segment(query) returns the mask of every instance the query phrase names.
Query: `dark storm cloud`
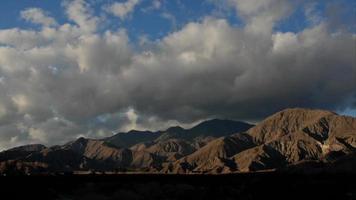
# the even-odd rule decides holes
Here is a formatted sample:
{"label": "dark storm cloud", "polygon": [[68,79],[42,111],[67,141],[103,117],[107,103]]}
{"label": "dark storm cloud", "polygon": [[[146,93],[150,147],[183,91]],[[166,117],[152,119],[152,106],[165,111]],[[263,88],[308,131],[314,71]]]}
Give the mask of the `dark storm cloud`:
{"label": "dark storm cloud", "polygon": [[238,28],[231,26],[226,20],[206,17],[202,21],[189,23],[180,30],[166,36],[159,41],[149,41],[149,47],[133,50],[125,30],[96,33],[96,27],[101,19],[92,15],[88,6],[83,0],[65,2],[67,16],[76,24],[58,24],[39,9],[32,10],[26,19],[44,25],[40,31],[31,31],[19,29],[10,29],[0,30],[0,128],[5,133],[0,135],[0,148],[31,142],[50,144],[64,142],[80,135],[92,137],[102,137],[112,134],[111,130],[148,129],[155,129],[183,123],[187,125],[198,120],[215,117],[249,120],[257,120],[283,108],[292,107],[302,107],[323,108],[332,110],[356,107],[354,101],[356,94],[355,34],[341,26],[335,26],[336,20],[320,19],[311,5],[305,15],[314,23],[298,33],[272,31],[275,24],[293,12],[293,6],[290,1],[282,0],[251,1],[243,0],[227,0],[227,4],[236,9],[246,25]]}

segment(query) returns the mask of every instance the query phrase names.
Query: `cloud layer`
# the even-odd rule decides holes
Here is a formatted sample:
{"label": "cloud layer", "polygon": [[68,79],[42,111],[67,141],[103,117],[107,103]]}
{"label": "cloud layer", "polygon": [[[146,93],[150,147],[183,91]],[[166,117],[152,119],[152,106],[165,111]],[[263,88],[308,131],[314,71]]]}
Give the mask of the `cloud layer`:
{"label": "cloud layer", "polygon": [[[83,0],[74,0],[63,3],[65,12],[71,23],[59,24],[45,12],[36,8],[30,8],[20,13],[26,21],[41,25],[40,30],[28,30],[17,28],[0,30],[0,147],[5,148],[25,143],[42,143],[49,144],[62,143],[81,135],[89,137],[102,137],[112,134],[112,130],[124,130],[132,128],[149,129],[159,129],[170,125],[187,124],[206,118],[217,117],[250,120],[256,120],[286,107],[313,107],[337,110],[348,108],[355,108],[356,90],[355,35],[343,26],[336,26],[327,19],[314,21],[308,27],[298,32],[279,32],[274,30],[276,23],[292,14],[294,6],[287,0],[250,1],[244,0],[227,0],[226,4],[236,10],[237,15],[243,19],[245,25],[241,27],[233,26],[225,19],[206,16],[203,20],[186,24],[183,28],[164,37],[158,41],[149,41],[150,45],[137,48],[129,39],[126,29],[98,31],[98,25],[101,19],[93,14],[89,4]],[[124,18],[139,1],[130,1],[133,5],[124,5],[125,11],[118,12],[119,17]]]}

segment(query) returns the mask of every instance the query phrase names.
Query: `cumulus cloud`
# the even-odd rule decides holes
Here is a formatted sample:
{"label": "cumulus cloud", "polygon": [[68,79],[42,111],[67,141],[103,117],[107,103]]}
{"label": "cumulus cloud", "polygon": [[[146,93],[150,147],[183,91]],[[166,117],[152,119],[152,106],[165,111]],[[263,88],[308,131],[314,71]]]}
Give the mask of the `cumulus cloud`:
{"label": "cumulus cloud", "polygon": [[81,30],[81,31],[88,32],[94,32],[96,29],[99,21],[99,17],[93,16],[93,12],[88,3],[84,0],[73,0],[71,1],[66,1],[63,3],[65,8],[66,8],[66,12],[68,16],[68,18],[77,24]]}
{"label": "cumulus cloud", "polygon": [[246,30],[255,33],[267,33],[271,32],[275,23],[282,19],[284,17],[291,13],[292,9],[292,2],[288,0],[267,0],[263,1],[255,0],[228,0],[230,5],[234,6],[236,10],[238,15],[244,19],[246,23]]}
{"label": "cumulus cloud", "polygon": [[55,19],[51,17],[42,10],[43,9],[37,8],[29,8],[21,12],[21,17],[27,21],[45,26],[52,26],[57,25],[57,23]]}
{"label": "cumulus cloud", "polygon": [[69,18],[74,24],[67,23],[44,27],[39,30],[26,30],[18,28],[0,30],[0,133],[0,147],[4,148],[27,143],[43,143],[49,145],[63,143],[78,136],[97,137],[109,136],[114,131],[121,131],[131,129],[163,129],[173,125],[189,126],[200,120],[217,117],[247,120],[257,120],[286,107],[315,107],[334,110],[355,108],[354,99],[356,95],[356,65],[354,57],[355,34],[345,29],[337,28],[326,19],[312,23],[303,30],[296,32],[279,32],[274,30],[275,23],[290,14],[292,7],[289,1],[273,0],[255,2],[255,6],[249,1],[231,0],[229,5],[233,5],[245,22],[245,26],[235,27],[225,19],[206,17],[202,21],[192,22],[156,41],[147,41],[151,44],[142,50],[132,46],[126,30],[122,29],[97,32],[99,18],[93,14],[89,4],[83,0],[74,0],[65,2],[64,7]]}
{"label": "cumulus cloud", "polygon": [[113,4],[107,7],[106,8],[107,11],[112,14],[118,17],[122,20],[124,20],[129,14],[133,12],[135,8],[140,2],[140,0],[127,0],[127,1],[122,3],[118,2],[113,3]]}
{"label": "cumulus cloud", "polygon": [[[159,114],[165,118],[179,118],[181,121],[190,117],[197,118],[209,115],[217,115],[241,118],[262,116],[288,106],[322,107],[331,109],[342,105],[344,99],[348,99],[355,88],[349,84],[355,80],[352,50],[352,33],[341,33],[335,34],[326,29],[326,25],[322,24],[306,29],[298,33],[273,33],[268,37],[260,37],[250,34],[244,29],[232,28],[225,20],[206,19],[200,23],[190,23],[181,30],[168,36],[160,42],[161,52],[149,52],[136,58],[135,63],[128,71],[132,79],[136,80],[146,87],[141,92],[133,92],[135,100],[145,99],[142,101],[136,101],[139,109],[147,112]],[[129,88],[135,86],[138,82],[130,82]],[[144,98],[148,96],[154,92],[154,97]]]}

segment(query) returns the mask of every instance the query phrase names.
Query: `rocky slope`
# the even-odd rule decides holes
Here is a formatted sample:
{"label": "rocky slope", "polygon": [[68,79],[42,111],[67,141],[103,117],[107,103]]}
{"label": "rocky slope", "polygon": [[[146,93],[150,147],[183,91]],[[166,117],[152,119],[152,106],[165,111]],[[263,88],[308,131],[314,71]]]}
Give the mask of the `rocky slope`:
{"label": "rocky slope", "polygon": [[246,132],[231,136],[219,138],[209,143],[192,154],[181,159],[176,162],[169,168],[164,169],[169,172],[202,172],[206,173],[223,172],[244,172],[274,169],[279,169],[306,161],[317,161],[326,162],[339,159],[346,155],[352,154],[355,150],[356,145],[355,141],[356,137],[356,118],[341,116],[328,111],[301,109],[286,109],[267,118]]}
{"label": "rocky slope", "polygon": [[80,138],[75,141],[60,146],[46,147],[42,145],[30,145],[14,148],[0,153],[0,173],[13,173],[17,172],[30,173],[64,172],[79,171],[125,171],[130,170],[142,172],[177,173],[223,173],[246,172],[265,170],[278,170],[308,168],[312,166],[326,166],[326,168],[351,169],[346,163],[355,163],[356,141],[356,118],[341,116],[329,111],[302,109],[286,109],[267,118],[254,126],[245,123],[226,120],[211,120],[203,122],[190,129],[184,129],[180,127],[173,127],[163,131],[154,132],[144,131],[131,131],[127,133],[120,133],[112,137],[99,140]]}

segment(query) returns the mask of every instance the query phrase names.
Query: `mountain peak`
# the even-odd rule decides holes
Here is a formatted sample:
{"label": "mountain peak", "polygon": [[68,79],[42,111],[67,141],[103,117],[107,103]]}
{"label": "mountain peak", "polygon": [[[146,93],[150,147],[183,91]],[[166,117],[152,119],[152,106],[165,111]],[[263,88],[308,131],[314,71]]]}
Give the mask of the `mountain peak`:
{"label": "mountain peak", "polygon": [[178,126],[174,126],[169,128],[164,132],[181,132],[185,130],[186,129],[181,128],[183,127]]}
{"label": "mountain peak", "polygon": [[329,111],[313,109],[295,108],[289,108],[291,109],[286,109],[276,113],[270,116],[264,120],[248,131],[250,135],[254,137],[258,142],[266,142],[274,140],[279,138],[287,134],[300,130],[305,127],[312,124],[318,123],[322,119],[331,116],[338,116],[334,113]]}
{"label": "mountain peak", "polygon": [[76,140],[71,143],[75,144],[82,144],[87,143],[90,139],[84,137],[80,137],[76,139]]}
{"label": "mountain peak", "polygon": [[302,108],[297,107],[295,108],[288,108],[278,112],[273,115],[272,116],[280,114],[291,115],[309,114],[320,115],[338,115],[335,113],[330,111],[318,109],[314,109]]}
{"label": "mountain peak", "polygon": [[144,132],[146,131],[141,131],[133,129],[125,133],[130,134],[135,134]]}
{"label": "mountain peak", "polygon": [[220,128],[229,128],[242,126],[245,127],[251,127],[253,126],[247,123],[238,121],[223,119],[211,119],[202,122],[192,128],[191,130],[201,130],[203,131],[208,130],[208,129],[213,131],[220,130]]}
{"label": "mountain peak", "polygon": [[243,122],[230,120],[222,119],[209,119],[211,120],[204,121],[199,124],[188,130],[190,134],[199,135],[207,135],[211,136],[218,137],[229,135],[240,132],[242,132],[246,131],[252,127],[253,127],[253,125]]}
{"label": "mountain peak", "polygon": [[73,148],[77,149],[81,148],[87,144],[90,139],[84,138],[85,137],[80,137],[75,140],[70,142],[68,142],[68,143],[64,145],[64,147],[69,148]]}
{"label": "mountain peak", "polygon": [[119,147],[128,148],[138,143],[146,142],[151,141],[159,137],[160,133],[160,132],[143,131],[135,130],[130,130],[129,132],[125,133],[124,132],[118,133],[108,138],[104,139],[107,142]]}

